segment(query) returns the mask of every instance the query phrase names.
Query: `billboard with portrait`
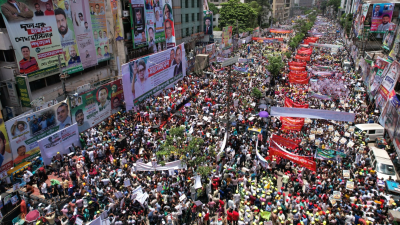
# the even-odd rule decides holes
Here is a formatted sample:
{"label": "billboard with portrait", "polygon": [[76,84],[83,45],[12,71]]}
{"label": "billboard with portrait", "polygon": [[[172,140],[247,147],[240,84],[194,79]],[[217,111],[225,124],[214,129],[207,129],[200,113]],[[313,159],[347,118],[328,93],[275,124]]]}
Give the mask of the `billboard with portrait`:
{"label": "billboard with portrait", "polygon": [[[75,36],[78,48],[81,61],[83,68],[86,68],[94,66],[98,64],[98,60],[104,57],[101,51],[96,52],[93,36],[92,29],[93,31],[91,16],[92,12],[90,10],[89,1],[85,0],[74,0],[70,2],[71,8],[73,15],[73,21],[75,33]],[[99,8],[95,8],[94,14],[100,14]],[[109,56],[109,54],[107,48],[107,52]]]}
{"label": "billboard with portrait", "polygon": [[386,75],[383,79],[379,88],[379,93],[385,100],[386,102],[389,98],[389,96],[392,91],[397,83],[398,77],[399,79],[400,69],[400,63],[396,61],[393,61]]}
{"label": "billboard with portrait", "polygon": [[92,23],[92,32],[94,40],[95,52],[96,57],[98,62],[109,60],[111,57],[111,47],[108,43],[108,38],[107,34],[109,33],[109,27],[106,19],[105,10],[105,0],[89,0],[90,12],[91,19]]}
{"label": "billboard with portrait", "polygon": [[61,44],[62,46],[65,63],[62,68],[63,72],[70,74],[78,72],[83,70],[83,68],[75,35],[74,22],[76,24],[78,15],[73,14],[69,1],[58,1],[54,6],[55,8],[54,13],[57,24],[58,34],[61,40]]}
{"label": "billboard with portrait", "polygon": [[[165,32],[164,28],[163,11],[163,1],[161,0],[156,0],[155,3],[154,12],[154,16],[155,34],[155,43],[165,43]],[[157,46],[162,46],[160,45],[159,45]]]}
{"label": "billboard with portrait", "polygon": [[203,18],[204,24],[203,22],[204,30],[204,34],[207,35],[212,35],[213,33],[213,16],[212,11],[204,11]]}
{"label": "billboard with portrait", "polygon": [[122,80],[118,78],[118,80],[111,82],[94,89],[87,92],[81,93],[78,97],[71,100],[71,114],[73,122],[77,123],[79,132],[82,132],[92,127],[101,122],[113,114],[117,113],[120,109],[123,100]]}
{"label": "billboard with portrait", "polygon": [[171,48],[176,46],[175,36],[174,23],[173,11],[172,4],[172,0],[162,0],[163,9],[164,29],[165,33],[166,49]]}
{"label": "billboard with portrait", "polygon": [[[59,71],[59,65],[58,56],[63,54],[60,39],[57,30],[57,24],[54,15],[53,5],[51,0],[43,1],[17,0],[15,3],[19,9],[7,0],[0,0],[0,4],[1,12],[11,40],[12,45],[15,50],[15,55],[20,73],[28,75],[29,77],[38,76],[42,77],[53,74]],[[64,63],[64,58],[61,56],[61,62]]]}
{"label": "billboard with portrait", "polygon": [[[131,11],[132,37],[134,45],[134,48],[139,48],[143,47],[147,45],[147,39],[146,20],[145,15],[144,0],[131,0]],[[147,3],[150,0],[145,0],[147,5]],[[151,6],[152,8],[152,5],[148,5]]]}
{"label": "billboard with portrait", "polygon": [[5,122],[2,115],[1,110],[0,112],[0,173],[2,173],[9,170],[13,165],[12,154],[9,143],[8,135],[6,131]]}
{"label": "billboard with portrait", "polygon": [[380,33],[384,33],[389,30],[391,22],[393,12],[395,4],[389,3],[380,3],[378,4],[374,4],[373,7],[371,23],[371,27],[370,32]]}
{"label": "billboard with portrait", "polygon": [[185,54],[184,43],[178,46],[162,52],[138,59],[122,66],[122,75],[124,95],[125,97],[126,109],[129,110],[150,96],[154,95],[171,86],[181,79],[186,75],[186,69]]}
{"label": "billboard with portrait", "polygon": [[232,45],[231,41],[232,35],[232,26],[227,26],[229,27],[223,27],[222,38],[221,44],[225,45],[224,46],[223,49],[228,48]]}
{"label": "billboard with portrait", "polygon": [[216,62],[217,53],[216,49],[216,45],[214,44],[208,44],[210,45],[206,45],[206,54],[210,55],[209,56],[209,62],[210,66],[213,62]]}
{"label": "billboard with portrait", "polygon": [[62,101],[62,102],[42,110],[8,120],[5,124],[7,129],[7,133],[9,138],[13,157],[13,162],[14,166],[32,159],[38,155],[39,151],[38,140],[39,140],[64,128],[72,125],[69,106],[66,101]]}
{"label": "billboard with portrait", "polygon": [[44,165],[50,165],[52,159],[58,153],[62,155],[70,153],[70,148],[75,147],[81,147],[79,136],[78,127],[76,123],[74,124],[50,135],[38,141],[38,146],[39,144],[40,151]]}
{"label": "billboard with portrait", "polygon": [[122,34],[122,30],[121,29],[119,20],[120,16],[118,12],[119,12],[118,3],[119,5],[118,0],[110,0],[111,5],[112,9],[112,13],[114,26],[114,36],[117,41],[125,39],[124,38]]}

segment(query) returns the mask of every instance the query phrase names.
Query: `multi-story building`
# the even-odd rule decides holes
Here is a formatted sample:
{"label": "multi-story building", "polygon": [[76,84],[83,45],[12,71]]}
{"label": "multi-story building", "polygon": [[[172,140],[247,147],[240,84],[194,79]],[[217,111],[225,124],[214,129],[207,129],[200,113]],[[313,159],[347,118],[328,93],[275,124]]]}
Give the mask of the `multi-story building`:
{"label": "multi-story building", "polygon": [[288,19],[290,15],[290,10],[292,6],[293,2],[293,0],[270,0],[270,4],[272,7],[272,16],[278,21],[282,21]]}

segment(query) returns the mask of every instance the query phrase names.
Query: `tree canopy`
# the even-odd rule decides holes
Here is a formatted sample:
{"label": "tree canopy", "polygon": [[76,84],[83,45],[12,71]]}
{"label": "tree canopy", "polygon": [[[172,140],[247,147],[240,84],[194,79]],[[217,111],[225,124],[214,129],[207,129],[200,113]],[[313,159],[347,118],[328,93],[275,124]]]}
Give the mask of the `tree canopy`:
{"label": "tree canopy", "polygon": [[219,13],[219,9],[215,6],[216,5],[210,2],[208,2],[209,10],[210,10],[214,13],[212,14],[215,15]]}
{"label": "tree canopy", "polygon": [[278,56],[274,56],[268,57],[268,62],[269,62],[266,68],[267,68],[270,73],[275,77],[279,74],[281,70],[285,65],[283,61],[281,56],[280,55]]}
{"label": "tree canopy", "polygon": [[[239,32],[252,31],[256,26],[257,28],[258,16],[261,8],[255,0],[250,3],[242,3],[238,0],[230,0],[227,2],[221,4],[222,8],[220,10],[220,16],[219,21],[220,27],[231,26],[236,27],[236,21],[238,21]],[[237,29],[233,29],[234,33]]]}

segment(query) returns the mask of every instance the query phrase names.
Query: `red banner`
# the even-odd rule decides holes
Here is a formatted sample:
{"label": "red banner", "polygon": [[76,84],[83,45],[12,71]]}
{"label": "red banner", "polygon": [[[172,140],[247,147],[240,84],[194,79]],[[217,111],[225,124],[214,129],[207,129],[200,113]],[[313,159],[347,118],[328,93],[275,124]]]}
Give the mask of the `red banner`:
{"label": "red banner", "polygon": [[316,172],[316,162],[310,157],[301,156],[288,152],[279,150],[279,149],[272,147],[270,147],[269,150],[269,155],[271,156],[273,155],[287,159],[310,170]]}
{"label": "red banner", "polygon": [[290,30],[278,29],[270,29],[270,32],[273,33],[291,33],[294,31]]}
{"label": "red banner", "polygon": [[298,147],[298,143],[292,140],[282,137],[278,135],[273,134],[272,139],[271,139],[273,142],[271,142],[271,146],[275,146],[275,144],[274,142],[276,142],[278,144],[286,147],[286,148],[294,150],[294,149]]}
{"label": "red banner", "polygon": [[306,56],[296,55],[295,58],[296,59],[307,61],[310,61],[310,56]]}
{"label": "red banner", "polygon": [[303,79],[297,79],[293,77],[290,77],[289,75],[289,83],[300,84],[308,84],[309,82],[309,78]]}
{"label": "red banner", "polygon": [[290,67],[291,66],[305,66],[308,64],[305,62],[298,62],[292,61],[288,63]]}
{"label": "red banner", "polygon": [[284,117],[280,117],[281,123],[282,121],[282,125],[281,129],[284,130],[291,130],[300,131],[302,128],[304,124],[304,118],[300,118]]}
{"label": "red banner", "polygon": [[301,50],[303,51],[299,50],[298,49],[297,54],[304,55],[311,55],[312,54],[312,50]]}
{"label": "red banner", "polygon": [[272,40],[283,41],[283,38],[272,38],[258,37],[252,37],[252,40],[256,41],[261,40]]}
{"label": "red banner", "polygon": [[293,66],[289,66],[289,69],[295,71],[305,71],[306,70],[305,67]]}
{"label": "red banner", "polygon": [[309,104],[304,104],[304,105],[294,102],[289,98],[286,97],[285,100],[285,107],[296,108],[309,108]]}
{"label": "red banner", "polygon": [[289,74],[289,79],[307,79],[308,77],[308,76],[307,72],[296,73],[291,71]]}
{"label": "red banner", "polygon": [[311,52],[313,48],[311,47],[305,48],[307,47],[301,47],[301,48],[297,50],[302,51],[308,50],[307,51],[311,50]]}

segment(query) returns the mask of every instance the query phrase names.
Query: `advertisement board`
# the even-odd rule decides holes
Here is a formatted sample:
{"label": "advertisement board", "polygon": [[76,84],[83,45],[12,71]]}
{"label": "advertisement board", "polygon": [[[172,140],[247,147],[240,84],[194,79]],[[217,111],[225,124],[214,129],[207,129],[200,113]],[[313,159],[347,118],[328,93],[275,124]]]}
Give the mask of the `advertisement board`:
{"label": "advertisement board", "polygon": [[105,61],[110,59],[111,55],[111,47],[108,43],[108,38],[107,34],[109,33],[109,27],[106,19],[105,10],[106,9],[105,4],[105,0],[89,0],[90,11],[90,15],[92,24],[92,32],[94,40],[95,51],[97,60],[99,62]]}
{"label": "advertisement board", "polygon": [[185,62],[185,54],[184,43],[171,49],[138,59],[122,66],[122,75],[123,87],[126,105],[126,109],[130,110],[133,106],[138,104],[147,98],[171,86],[181,79],[186,75],[186,67],[187,63]]}
{"label": "advertisement board", "polygon": [[6,172],[7,171],[11,168],[13,167],[13,161],[11,149],[9,144],[9,140],[4,121],[1,111],[0,112],[0,173]]}
{"label": "advertisement board", "polygon": [[[154,16],[154,14],[152,14],[150,10],[146,10],[146,14],[145,16],[144,0],[131,0],[131,13],[132,35],[132,39],[134,44],[134,48],[139,48],[143,47],[147,45],[147,33],[146,24],[147,26],[146,16]],[[148,8],[152,7],[152,6],[153,5],[150,3],[146,4],[147,9]],[[152,22],[152,18],[149,18],[149,22]],[[149,26],[150,28],[150,23]]]}
{"label": "advertisement board", "polygon": [[168,48],[172,48],[176,46],[175,36],[174,21],[173,12],[172,1],[168,0],[162,0],[163,4],[164,25],[166,46],[168,50]]}
{"label": "advertisement board", "polygon": [[[53,4],[51,0],[34,1],[26,0],[19,0],[15,3],[19,8],[19,10],[12,4],[5,0],[0,0],[0,6],[2,15],[10,37],[11,42],[15,51],[15,55],[20,73],[28,75],[29,77],[38,76],[46,76],[51,75],[59,71],[59,65],[58,56],[63,53],[59,36],[57,30],[57,24],[54,18]],[[64,58],[61,56],[61,62],[64,63]]]}
{"label": "advertisement board", "polygon": [[118,4],[118,0],[110,0],[111,5],[112,7],[112,11],[114,26],[114,36],[117,41],[122,40],[124,39],[122,34],[122,30],[121,29],[119,20],[120,16],[118,12],[119,11]]}
{"label": "advertisement board", "polygon": [[379,3],[373,5],[372,17],[371,22],[371,27],[370,32],[381,33],[385,33],[389,28],[391,24],[391,22],[393,11],[395,4],[389,3]]}
{"label": "advertisement board", "polygon": [[212,11],[204,11],[203,16],[203,22],[204,30],[203,30],[205,35],[212,35],[213,33],[213,16]]}
{"label": "advertisement board", "polygon": [[12,152],[14,166],[30,160],[38,155],[39,151],[39,147],[37,141],[66,127],[72,125],[70,114],[69,105],[64,101],[42,110],[25,115],[6,121],[6,126]]}
{"label": "advertisement board", "polygon": [[122,80],[118,78],[118,80],[108,83],[92,90],[81,94],[78,97],[71,100],[71,113],[72,119],[74,123],[76,122],[80,133],[92,127],[101,122],[113,114],[119,111],[123,100]]}
{"label": "advertisement board", "polygon": [[71,153],[70,148],[73,144],[76,148],[81,146],[79,138],[78,126],[76,123],[72,125],[50,135],[38,141],[39,146],[42,159],[45,165],[50,165],[52,158],[59,153],[62,155]]}
{"label": "advertisement board", "polygon": [[[74,0],[70,1],[74,24],[75,36],[78,48],[81,61],[83,68],[86,68],[94,66],[98,64],[98,57],[100,60],[103,56],[101,49],[97,52],[96,52],[93,35],[93,30],[91,16],[92,13],[100,14],[100,8],[94,10],[96,11],[90,11],[89,1],[85,0]],[[109,55],[107,46],[107,54]]]}

